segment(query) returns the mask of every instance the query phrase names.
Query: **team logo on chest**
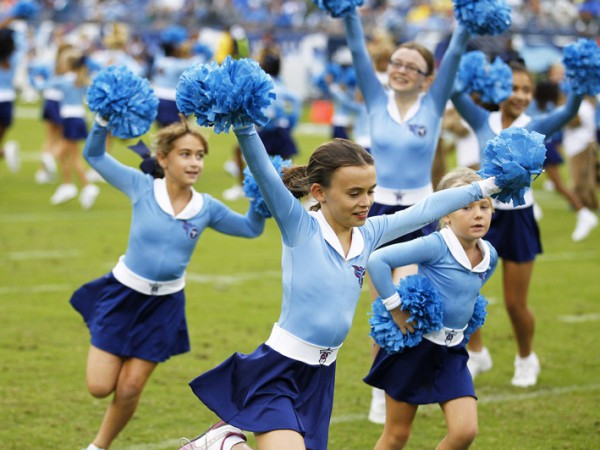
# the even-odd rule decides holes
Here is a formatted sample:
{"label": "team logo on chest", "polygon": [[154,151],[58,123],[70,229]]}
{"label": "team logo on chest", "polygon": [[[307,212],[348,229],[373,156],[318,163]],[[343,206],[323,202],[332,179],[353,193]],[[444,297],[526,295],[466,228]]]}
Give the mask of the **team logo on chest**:
{"label": "team logo on chest", "polygon": [[187,221],[183,220],[183,226],[184,230],[190,239],[194,240],[198,237],[199,233],[198,229]]}
{"label": "team logo on chest", "polygon": [[362,287],[363,285],[364,277],[366,270],[366,268],[361,266],[355,265],[353,265],[354,273],[358,280],[359,286]]}
{"label": "team logo on chest", "polygon": [[427,129],[424,125],[414,124],[409,124],[409,130],[415,135],[420,137],[424,137],[427,133]]}

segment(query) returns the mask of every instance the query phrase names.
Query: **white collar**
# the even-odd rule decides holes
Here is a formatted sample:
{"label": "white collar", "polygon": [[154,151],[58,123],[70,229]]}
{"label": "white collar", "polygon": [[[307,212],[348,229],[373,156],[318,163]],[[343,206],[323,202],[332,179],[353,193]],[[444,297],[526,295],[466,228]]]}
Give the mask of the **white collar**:
{"label": "white collar", "polygon": [[474,267],[471,267],[471,264],[465,251],[457,237],[449,227],[444,227],[439,232],[449,249],[452,255],[458,263],[467,269],[473,272],[485,272],[490,267],[490,250],[486,243],[481,239],[477,239],[477,245],[481,251],[483,256],[482,261]]}
{"label": "white collar", "polygon": [[411,106],[407,111],[404,118],[401,117],[397,106],[395,100],[394,93],[391,89],[388,93],[388,99],[387,110],[393,120],[401,124],[407,122],[415,116],[421,106],[422,100],[425,95],[423,92],[419,93],[417,99]]}
{"label": "white collar", "polygon": [[309,214],[316,218],[324,238],[335,251],[346,260],[349,260],[361,254],[364,248],[364,239],[358,228],[354,227],[352,230],[352,236],[351,245],[347,256],[345,256],[342,246],[336,234],[325,218],[321,210],[317,211],[310,211]]}
{"label": "white collar", "polygon": [[163,211],[177,219],[186,220],[190,219],[199,213],[203,206],[204,202],[203,196],[192,188],[192,198],[183,210],[176,216],[175,215],[167,190],[165,178],[155,178],[153,186],[154,196],[159,206]]}
{"label": "white collar", "polygon": [[[503,130],[502,123],[501,115],[501,111],[495,111],[490,113],[489,118],[489,125],[493,132],[497,135]],[[524,113],[519,116],[511,123],[510,127],[517,127],[522,128],[526,126],[530,122],[532,118]]]}

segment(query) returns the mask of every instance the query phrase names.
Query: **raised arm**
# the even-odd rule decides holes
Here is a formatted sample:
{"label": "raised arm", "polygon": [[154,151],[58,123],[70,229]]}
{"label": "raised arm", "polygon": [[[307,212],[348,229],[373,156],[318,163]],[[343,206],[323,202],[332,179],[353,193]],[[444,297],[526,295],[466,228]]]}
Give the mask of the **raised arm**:
{"label": "raised arm", "polygon": [[459,92],[452,95],[451,99],[457,111],[475,132],[483,126],[489,115],[489,113],[483,108],[475,103],[468,94]]}
{"label": "raised arm", "polygon": [[571,94],[567,98],[566,103],[562,106],[554,109],[552,112],[537,119],[532,120],[525,128],[531,131],[536,131],[548,137],[550,136],[563,127],[573,118],[577,115],[583,99],[581,95]]}

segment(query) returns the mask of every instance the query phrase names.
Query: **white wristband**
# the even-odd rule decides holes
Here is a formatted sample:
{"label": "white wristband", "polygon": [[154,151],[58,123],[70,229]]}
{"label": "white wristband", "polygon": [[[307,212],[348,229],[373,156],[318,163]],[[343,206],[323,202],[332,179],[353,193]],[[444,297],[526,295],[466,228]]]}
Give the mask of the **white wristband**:
{"label": "white wristband", "polygon": [[391,296],[385,299],[382,299],[382,302],[385,308],[389,311],[396,308],[401,304],[401,300],[399,294],[396,292]]}
{"label": "white wristband", "polygon": [[490,177],[480,181],[476,182],[479,186],[482,192],[482,197],[488,197],[493,194],[500,192],[501,188],[498,187],[495,182],[495,177]]}
{"label": "white wristband", "polygon": [[101,126],[106,128],[107,127],[109,122],[108,121],[107,119],[101,117],[100,114],[96,114],[95,119],[96,122]]}

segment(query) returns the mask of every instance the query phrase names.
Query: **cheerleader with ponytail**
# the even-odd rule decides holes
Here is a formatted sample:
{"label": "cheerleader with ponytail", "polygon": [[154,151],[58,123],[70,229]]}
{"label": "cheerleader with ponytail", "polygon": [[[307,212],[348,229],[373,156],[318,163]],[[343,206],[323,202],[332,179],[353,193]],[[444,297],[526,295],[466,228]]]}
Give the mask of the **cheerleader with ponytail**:
{"label": "cheerleader with ponytail", "polygon": [[107,449],[133,416],[145,385],[156,366],[173,356],[190,350],[185,311],[185,271],[204,229],[210,228],[227,235],[252,238],[262,234],[265,219],[252,208],[244,215],[238,214],[207,194],[197,192],[194,187],[203,171],[208,147],[206,139],[183,120],[161,129],[156,136],[154,158],[141,141],[133,149],[144,158],[141,171],[121,163],[105,152],[107,133],[125,139],[139,136],[147,132],[155,119],[158,100],[146,80],[119,66],[103,70],[95,78],[88,92],[88,104],[97,115],[83,151],[86,160],[109,183],[130,199],[133,210],[128,247],[111,272],[98,279],[84,285],[72,295],[71,304],[82,316],[91,334],[91,343],[88,354],[87,379],[89,392],[96,398],[113,397],[98,432],[87,449]]}

